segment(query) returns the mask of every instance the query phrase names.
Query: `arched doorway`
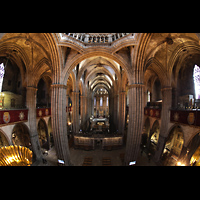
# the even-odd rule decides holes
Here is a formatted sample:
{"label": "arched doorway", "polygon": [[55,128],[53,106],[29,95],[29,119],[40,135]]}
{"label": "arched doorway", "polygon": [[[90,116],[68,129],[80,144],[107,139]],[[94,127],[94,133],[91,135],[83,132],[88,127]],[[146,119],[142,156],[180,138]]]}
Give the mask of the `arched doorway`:
{"label": "arched doorway", "polygon": [[182,150],[184,142],[184,137],[183,132],[180,126],[176,126],[172,128],[166,140],[165,146],[163,151],[162,158],[163,165],[167,166],[175,166],[175,165],[178,160]]}
{"label": "arched doorway", "polygon": [[188,161],[190,162],[186,164],[190,164],[192,166],[200,166],[200,133],[199,133],[197,134],[196,134],[190,142],[187,148],[187,161]]}
{"label": "arched doorway", "polygon": [[49,142],[48,131],[45,121],[42,119],[40,119],[38,123],[38,125],[37,129],[40,143],[41,147],[47,150],[49,150],[50,146],[49,148]]}
{"label": "arched doorway", "polygon": [[21,123],[17,124],[16,124],[13,129],[12,134],[12,142],[14,145],[18,145],[27,147],[31,149],[31,142],[28,128],[25,124]]}

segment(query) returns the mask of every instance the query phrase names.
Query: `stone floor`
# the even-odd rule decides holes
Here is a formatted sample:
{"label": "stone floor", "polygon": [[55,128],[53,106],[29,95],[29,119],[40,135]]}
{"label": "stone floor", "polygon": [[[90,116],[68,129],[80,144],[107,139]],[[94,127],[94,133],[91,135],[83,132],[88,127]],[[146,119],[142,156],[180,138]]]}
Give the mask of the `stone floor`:
{"label": "stone floor", "polygon": [[76,166],[82,166],[83,162],[85,157],[93,157],[92,166],[102,166],[102,159],[105,157],[109,157],[111,160],[111,165],[114,166],[122,166],[122,162],[120,158],[120,154],[125,152],[125,151],[124,147],[123,149],[109,151],[105,151],[100,149],[97,149],[92,151],[76,150],[72,148],[73,149],[70,149],[72,163]]}
{"label": "stone floor", "polygon": [[[78,150],[73,148],[70,148],[70,152],[71,160],[74,166],[82,166],[85,157],[91,157],[93,158],[92,162],[92,166],[102,166],[102,158],[107,157],[109,157],[111,160],[111,166],[122,166],[122,162],[120,158],[120,154],[125,153],[125,146],[124,148],[116,150],[108,151],[104,151],[100,149],[96,149],[91,151]],[[48,155],[44,155],[44,157],[47,161],[48,162],[45,164],[41,163],[36,165],[41,166],[57,166],[57,158],[54,146],[53,148],[52,148],[48,151]],[[156,166],[156,165],[151,158],[149,162],[149,160],[145,152],[144,151],[142,155],[140,154],[136,164],[136,166]]]}

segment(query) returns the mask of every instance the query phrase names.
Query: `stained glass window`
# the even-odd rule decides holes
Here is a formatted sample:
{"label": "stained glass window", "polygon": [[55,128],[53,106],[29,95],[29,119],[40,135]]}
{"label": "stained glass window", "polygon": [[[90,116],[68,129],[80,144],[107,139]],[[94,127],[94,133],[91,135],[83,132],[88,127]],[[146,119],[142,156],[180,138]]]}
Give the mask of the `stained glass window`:
{"label": "stained glass window", "polygon": [[2,62],[0,65],[0,92],[2,92],[2,88],[4,75],[5,71],[4,69],[4,65]]}
{"label": "stained glass window", "polygon": [[200,99],[200,67],[196,65],[195,65],[193,73],[194,84],[195,90],[195,97],[196,99]]}
{"label": "stained glass window", "polygon": [[100,106],[103,106],[103,99],[104,98],[100,97]]}
{"label": "stained glass window", "polygon": [[94,107],[96,107],[96,97],[94,97]]}
{"label": "stained glass window", "polygon": [[108,105],[109,100],[107,96],[106,105],[107,107]]}

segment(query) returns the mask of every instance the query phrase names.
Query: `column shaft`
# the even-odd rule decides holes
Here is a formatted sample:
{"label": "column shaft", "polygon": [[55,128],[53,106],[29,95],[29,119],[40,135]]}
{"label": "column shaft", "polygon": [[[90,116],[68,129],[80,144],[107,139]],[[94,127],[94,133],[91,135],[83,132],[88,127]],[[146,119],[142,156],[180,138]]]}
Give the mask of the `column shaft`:
{"label": "column shaft", "polygon": [[66,86],[64,85],[56,84],[52,84],[51,106],[51,111],[52,129],[53,135],[56,151],[58,159],[64,160],[66,166],[70,165],[70,156],[68,142],[67,134],[66,117]]}
{"label": "column shaft", "polygon": [[79,131],[79,92],[75,92],[74,90],[73,95],[73,101],[72,99],[73,103],[72,101],[73,111],[73,131],[74,133],[78,133]]}
{"label": "column shaft", "polygon": [[37,88],[31,87],[27,87],[26,98],[26,105],[29,110],[28,114],[28,118],[30,130],[30,137],[33,151],[36,156],[36,160],[41,160],[42,158],[42,154],[39,139],[37,130],[36,115],[36,100]]}
{"label": "column shaft", "polygon": [[167,87],[162,89],[162,103],[161,120],[161,125],[160,130],[159,139],[157,147],[157,150],[154,157],[155,162],[157,162],[159,161],[162,154],[164,148],[165,142],[168,132],[168,127],[170,120],[170,110],[172,99],[172,89],[171,87]]}
{"label": "column shaft", "polygon": [[125,161],[125,165],[129,165],[129,162],[133,161],[137,161],[138,155],[140,148],[141,138],[143,122],[144,115],[143,108],[144,110],[143,101],[143,97],[144,93],[143,91],[144,85],[140,84],[134,84],[130,86],[129,87],[129,122],[128,129],[126,146]]}
{"label": "column shaft", "polygon": [[126,103],[126,95],[125,91],[122,91],[119,96],[119,120],[118,118],[119,124],[118,122],[119,126],[119,133],[123,134],[124,133],[125,119]]}

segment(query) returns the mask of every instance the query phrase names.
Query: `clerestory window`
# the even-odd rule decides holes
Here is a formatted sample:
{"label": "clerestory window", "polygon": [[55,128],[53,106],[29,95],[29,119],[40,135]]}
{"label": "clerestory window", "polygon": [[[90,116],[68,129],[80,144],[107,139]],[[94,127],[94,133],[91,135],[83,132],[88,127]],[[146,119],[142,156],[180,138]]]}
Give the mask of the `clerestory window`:
{"label": "clerestory window", "polygon": [[195,99],[200,99],[200,67],[196,65],[194,66],[193,75],[194,84],[195,92]]}
{"label": "clerestory window", "polygon": [[4,65],[2,62],[0,65],[0,92],[2,92],[2,88],[4,75],[5,74]]}

